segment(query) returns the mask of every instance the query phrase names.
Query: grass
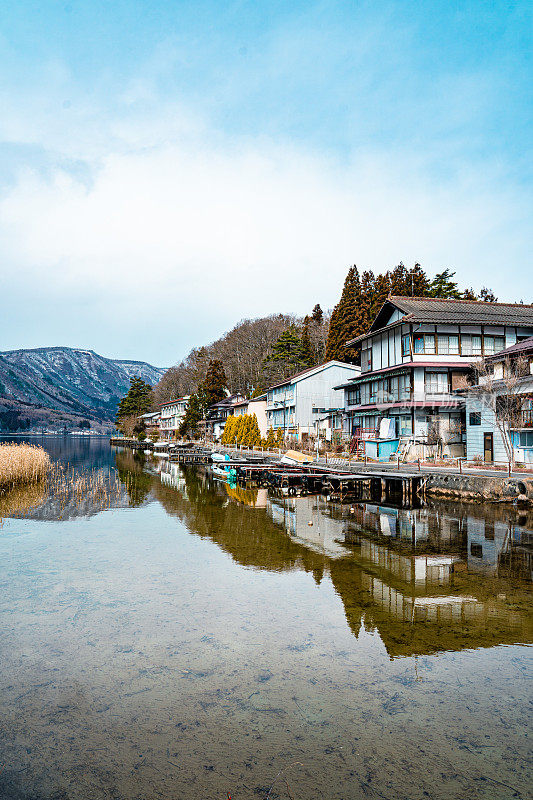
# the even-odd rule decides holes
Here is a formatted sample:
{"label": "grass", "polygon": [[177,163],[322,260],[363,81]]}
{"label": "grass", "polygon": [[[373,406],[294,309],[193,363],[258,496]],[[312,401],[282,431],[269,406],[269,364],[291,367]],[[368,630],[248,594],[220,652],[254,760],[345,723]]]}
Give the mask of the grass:
{"label": "grass", "polygon": [[23,484],[35,483],[45,478],[49,471],[51,466],[50,458],[42,447],[25,444],[0,444],[0,491],[6,491]]}

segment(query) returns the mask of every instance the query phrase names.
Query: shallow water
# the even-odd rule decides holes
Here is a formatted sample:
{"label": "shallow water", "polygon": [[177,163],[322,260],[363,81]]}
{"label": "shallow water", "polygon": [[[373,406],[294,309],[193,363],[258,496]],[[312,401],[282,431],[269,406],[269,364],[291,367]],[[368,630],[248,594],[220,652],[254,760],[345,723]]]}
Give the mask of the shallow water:
{"label": "shallow water", "polygon": [[11,510],[4,497],[0,545],[0,621],[2,633],[0,671],[0,797],[48,800],[125,800],[235,798],[319,798],[525,798],[530,796],[531,606],[531,516],[511,509],[438,503],[408,512],[369,503],[335,507],[315,497],[285,498],[223,485],[201,470],[157,472],[157,465],[111,449],[106,441],[92,440],[89,445],[43,440],[53,454],[82,471],[94,469],[118,476],[121,490],[82,504],[29,493],[26,508],[20,493]]}

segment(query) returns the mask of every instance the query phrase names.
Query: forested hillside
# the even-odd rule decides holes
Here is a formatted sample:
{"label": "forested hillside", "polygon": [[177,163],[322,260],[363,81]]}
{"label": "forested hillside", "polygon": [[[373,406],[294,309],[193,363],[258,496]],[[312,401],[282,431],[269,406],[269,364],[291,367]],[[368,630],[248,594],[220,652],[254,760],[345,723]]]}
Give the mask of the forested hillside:
{"label": "forested hillside", "polygon": [[472,288],[460,289],[454,278],[455,274],[447,269],[430,278],[418,263],[408,269],[402,263],[383,274],[375,274],[370,269],[360,272],[355,265],[348,270],[341,296],[333,311],[323,312],[318,303],[304,318],[288,314],[277,314],[253,320],[244,318],[233,329],[211,344],[193,349],[185,359],[168,370],[154,390],[155,402],[160,403],[172,398],[196,392],[205,377],[210,361],[220,361],[227,377],[228,388],[231,392],[240,391],[247,395],[256,394],[285,377],[329,359],[358,363],[359,348],[346,348],[346,342],[366,331],[389,294],[478,300],[483,303],[497,300],[489,289],[484,288],[477,294]]}

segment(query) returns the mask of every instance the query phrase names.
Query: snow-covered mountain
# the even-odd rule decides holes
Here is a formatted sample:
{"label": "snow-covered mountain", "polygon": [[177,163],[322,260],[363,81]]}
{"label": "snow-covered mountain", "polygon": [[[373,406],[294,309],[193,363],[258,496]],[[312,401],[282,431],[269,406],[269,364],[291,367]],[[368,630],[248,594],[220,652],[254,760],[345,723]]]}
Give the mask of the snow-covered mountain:
{"label": "snow-covered mountain", "polygon": [[16,419],[16,415],[37,424],[39,415],[47,425],[53,420],[74,426],[77,418],[105,422],[113,420],[119,399],[127,392],[131,377],[138,375],[146,382],[155,385],[166,371],[143,362],[109,359],[99,355],[93,351],[63,347],[40,348],[0,352],[0,430],[29,427],[25,421],[19,426],[12,424]]}

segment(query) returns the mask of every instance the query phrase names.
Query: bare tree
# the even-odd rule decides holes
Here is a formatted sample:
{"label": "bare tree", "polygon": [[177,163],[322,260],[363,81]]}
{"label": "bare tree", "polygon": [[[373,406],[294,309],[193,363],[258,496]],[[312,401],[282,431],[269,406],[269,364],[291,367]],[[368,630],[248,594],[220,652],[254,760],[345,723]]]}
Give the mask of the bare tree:
{"label": "bare tree", "polygon": [[521,390],[524,376],[529,374],[529,364],[526,358],[520,357],[512,359],[508,357],[504,360],[495,362],[483,360],[473,365],[474,375],[474,385],[469,387],[468,394],[479,401],[482,407],[492,412],[495,424],[502,440],[508,461],[514,465],[514,450],[511,435],[512,428],[520,427],[522,415],[522,403]]}

